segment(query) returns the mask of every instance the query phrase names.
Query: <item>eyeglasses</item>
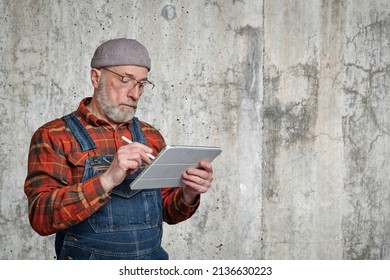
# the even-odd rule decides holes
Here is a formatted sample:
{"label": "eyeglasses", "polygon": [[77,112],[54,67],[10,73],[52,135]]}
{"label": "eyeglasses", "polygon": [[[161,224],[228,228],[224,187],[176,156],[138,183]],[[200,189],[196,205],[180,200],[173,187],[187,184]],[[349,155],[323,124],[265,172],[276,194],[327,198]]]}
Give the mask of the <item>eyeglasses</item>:
{"label": "eyeglasses", "polygon": [[133,78],[128,76],[124,76],[109,69],[104,67],[100,68],[108,71],[120,77],[121,82],[127,86],[131,89],[135,88],[138,84],[138,87],[141,92],[151,90],[156,86],[153,83],[148,80],[147,80],[143,82],[137,80]]}

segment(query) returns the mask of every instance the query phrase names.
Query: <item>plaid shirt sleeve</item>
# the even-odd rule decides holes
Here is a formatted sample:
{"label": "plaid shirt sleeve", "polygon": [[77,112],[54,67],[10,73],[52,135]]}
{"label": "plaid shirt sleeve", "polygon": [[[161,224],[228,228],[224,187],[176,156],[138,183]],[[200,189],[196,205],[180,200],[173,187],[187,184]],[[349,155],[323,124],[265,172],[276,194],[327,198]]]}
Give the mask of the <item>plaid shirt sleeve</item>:
{"label": "plaid shirt sleeve", "polygon": [[199,194],[194,204],[190,205],[186,204],[183,200],[183,187],[177,188],[166,188],[162,189],[163,203],[163,213],[164,221],[170,224],[175,224],[185,220],[191,217],[195,212],[199,206],[200,202],[200,196]]}
{"label": "plaid shirt sleeve", "polygon": [[99,179],[99,175],[83,183],[73,183],[73,175],[63,151],[63,145],[55,135],[60,134],[65,134],[65,127],[42,127],[36,131],[32,138],[30,146],[28,162],[28,174],[25,183],[25,192],[28,198],[29,206],[29,218],[33,229],[41,235],[48,235],[69,227],[85,219],[102,206],[110,199],[109,195],[104,192]]}

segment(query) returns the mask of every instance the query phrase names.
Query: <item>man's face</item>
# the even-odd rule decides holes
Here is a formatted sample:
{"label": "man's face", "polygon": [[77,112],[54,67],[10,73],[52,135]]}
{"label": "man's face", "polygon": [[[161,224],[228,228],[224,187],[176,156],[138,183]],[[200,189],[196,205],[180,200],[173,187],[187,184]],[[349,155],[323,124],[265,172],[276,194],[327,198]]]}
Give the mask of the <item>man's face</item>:
{"label": "man's face", "polygon": [[[101,113],[109,122],[117,123],[117,124],[129,122],[134,117],[137,107],[138,102],[143,92],[138,85],[135,85],[136,81],[142,82],[146,81],[148,72],[147,68],[135,66],[117,66],[106,68],[108,69],[100,68],[101,76],[97,90],[96,95],[97,100],[100,107]],[[122,79],[119,75],[124,76],[127,82],[123,82]],[[115,72],[116,73],[110,72],[110,70]],[[127,78],[128,77],[133,78],[131,79]]]}

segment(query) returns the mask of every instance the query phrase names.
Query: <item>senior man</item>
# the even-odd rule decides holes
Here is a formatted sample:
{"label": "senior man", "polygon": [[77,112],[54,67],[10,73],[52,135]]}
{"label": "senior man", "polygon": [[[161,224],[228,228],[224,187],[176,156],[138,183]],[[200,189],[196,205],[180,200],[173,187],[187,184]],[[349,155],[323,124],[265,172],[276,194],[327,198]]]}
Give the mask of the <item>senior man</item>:
{"label": "senior man", "polygon": [[[55,248],[58,259],[169,259],[168,253],[161,246],[163,221],[173,224],[190,218],[199,206],[200,194],[206,192],[211,185],[213,178],[212,165],[205,161],[200,162],[199,168],[189,168],[182,176],[185,187],[174,186],[162,189],[130,190],[129,185],[142,171],[141,165],[151,163],[148,154],[155,155],[165,147],[164,139],[158,130],[149,124],[139,120],[135,115],[140,97],[155,86],[148,78],[151,62],[147,49],[136,40],[123,38],[105,41],[96,50],[91,61],[90,77],[94,91],[92,97],[83,99],[75,111],[63,117],[49,122],[38,129],[32,136],[28,160],[28,172],[25,184],[25,193],[28,198],[30,223],[34,230],[42,235],[56,234]],[[132,143],[128,144],[121,140],[122,136],[132,139]]]}

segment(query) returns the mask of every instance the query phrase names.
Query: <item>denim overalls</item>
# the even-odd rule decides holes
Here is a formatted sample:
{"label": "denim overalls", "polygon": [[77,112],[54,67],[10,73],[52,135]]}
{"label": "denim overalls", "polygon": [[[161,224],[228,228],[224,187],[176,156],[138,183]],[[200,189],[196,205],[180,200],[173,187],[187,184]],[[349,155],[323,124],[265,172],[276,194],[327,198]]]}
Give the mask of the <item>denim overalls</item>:
{"label": "denim overalls", "polygon": [[[140,190],[130,190],[129,185],[142,170],[138,170],[135,174],[128,175],[123,182],[112,190],[111,200],[87,219],[72,227],[57,233],[55,245],[58,259],[164,259],[168,259],[168,253],[161,247],[162,231],[162,201],[160,189]],[[84,152],[97,148],[90,135],[75,114],[71,113],[63,118],[76,138]],[[113,160],[114,155],[97,155],[86,159],[85,168],[82,180],[83,182],[105,171]],[[138,119],[134,117],[130,130],[134,142],[146,144],[146,140],[143,133]]]}

